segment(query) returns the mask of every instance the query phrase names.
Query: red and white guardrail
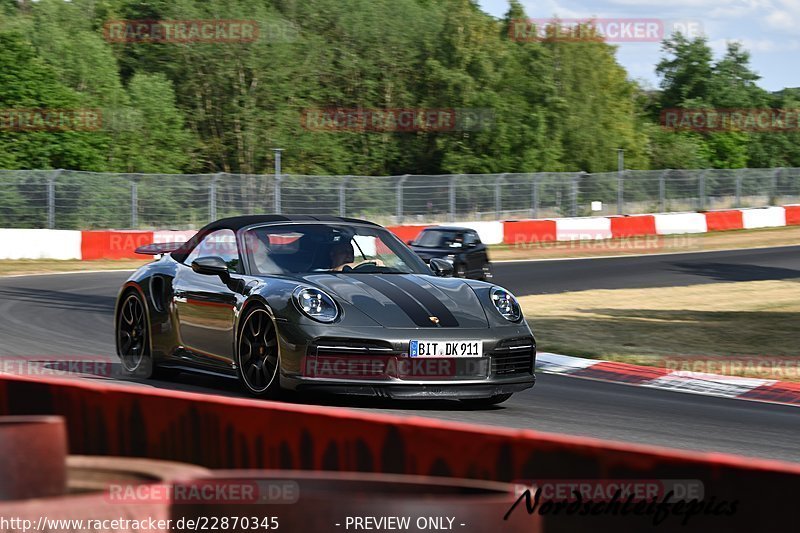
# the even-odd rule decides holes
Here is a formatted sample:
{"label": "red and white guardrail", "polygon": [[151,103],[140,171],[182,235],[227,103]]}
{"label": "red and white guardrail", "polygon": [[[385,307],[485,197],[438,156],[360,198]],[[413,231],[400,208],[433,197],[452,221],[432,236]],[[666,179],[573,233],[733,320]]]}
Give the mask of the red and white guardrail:
{"label": "red and white guardrail", "polygon": [[[646,236],[705,233],[719,231],[800,225],[800,204],[786,206],[710,211],[618,216],[561,218],[499,221],[471,221],[446,224],[475,229],[485,244],[525,245],[560,241],[593,240]],[[68,260],[126,259],[141,258],[133,253],[137,247],[155,242],[183,242],[193,235],[195,231],[125,231],[121,230],[85,231],[31,229],[0,229],[0,259],[51,259]],[[389,227],[402,241],[412,240],[425,228],[432,225],[403,225]]]}

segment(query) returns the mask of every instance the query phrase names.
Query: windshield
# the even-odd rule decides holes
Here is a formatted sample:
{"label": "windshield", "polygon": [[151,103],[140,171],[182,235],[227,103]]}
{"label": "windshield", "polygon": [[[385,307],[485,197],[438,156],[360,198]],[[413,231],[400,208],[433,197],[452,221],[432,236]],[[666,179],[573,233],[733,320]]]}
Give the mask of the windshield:
{"label": "windshield", "polygon": [[244,238],[246,253],[252,272],[257,275],[292,274],[302,274],[320,272],[365,274],[374,273],[402,273],[432,274],[425,264],[384,228],[349,225],[292,224],[263,226],[246,231]]}
{"label": "windshield", "polygon": [[463,244],[463,237],[459,232],[440,230],[424,230],[413,245],[421,247],[437,248],[448,247],[461,247]]}

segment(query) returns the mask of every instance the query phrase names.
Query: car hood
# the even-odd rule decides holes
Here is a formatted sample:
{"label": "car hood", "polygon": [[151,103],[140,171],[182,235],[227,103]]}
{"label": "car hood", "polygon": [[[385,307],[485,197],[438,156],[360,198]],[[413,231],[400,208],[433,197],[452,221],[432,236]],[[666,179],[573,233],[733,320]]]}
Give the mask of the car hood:
{"label": "car hood", "polygon": [[438,278],[433,276],[410,274],[326,274],[304,275],[304,280],[330,293],[345,309],[346,316],[348,307],[352,306],[386,328],[488,328],[488,321],[483,307],[471,287],[463,280],[452,278]]}

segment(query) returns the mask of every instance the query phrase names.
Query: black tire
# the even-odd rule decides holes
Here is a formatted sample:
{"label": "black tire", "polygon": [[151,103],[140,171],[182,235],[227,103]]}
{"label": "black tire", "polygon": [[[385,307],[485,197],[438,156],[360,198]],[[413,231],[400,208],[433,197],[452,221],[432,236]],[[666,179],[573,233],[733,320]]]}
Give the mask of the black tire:
{"label": "black tire", "polygon": [[237,342],[236,359],[237,376],[242,387],[250,395],[263,398],[278,398],[281,392],[280,385],[280,353],[278,347],[277,334],[273,320],[264,307],[257,306],[249,309],[243,318]]}
{"label": "black tire", "polygon": [[124,298],[116,322],[116,340],[117,352],[124,373],[128,376],[144,379],[149,379],[153,374],[153,363],[150,346],[150,329],[144,302],[136,291],[130,291]]}
{"label": "black tire", "polygon": [[487,398],[469,399],[460,400],[464,403],[476,407],[487,407],[500,404],[508,400],[512,395],[512,393],[507,393],[505,394],[500,394],[492,396]]}

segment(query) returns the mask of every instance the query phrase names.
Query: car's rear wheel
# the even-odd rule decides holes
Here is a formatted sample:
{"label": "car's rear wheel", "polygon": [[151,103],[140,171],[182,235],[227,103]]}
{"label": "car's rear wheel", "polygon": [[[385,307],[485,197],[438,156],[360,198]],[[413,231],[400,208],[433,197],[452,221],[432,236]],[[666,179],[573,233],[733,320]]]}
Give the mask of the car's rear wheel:
{"label": "car's rear wheel", "polygon": [[124,372],[129,375],[146,379],[152,376],[153,366],[150,350],[150,339],[149,334],[150,330],[143,301],[137,292],[131,291],[124,299],[117,318],[117,351]]}
{"label": "car's rear wheel", "polygon": [[236,357],[237,373],[243,388],[253,396],[276,398],[280,392],[280,358],[277,339],[277,334],[272,318],[264,307],[253,307],[248,311],[243,319],[239,337]]}
{"label": "car's rear wheel", "polygon": [[486,407],[490,406],[497,405],[504,402],[509,399],[512,395],[510,392],[505,394],[500,394],[485,398],[469,399],[460,400],[466,404],[477,407]]}

